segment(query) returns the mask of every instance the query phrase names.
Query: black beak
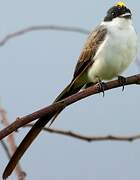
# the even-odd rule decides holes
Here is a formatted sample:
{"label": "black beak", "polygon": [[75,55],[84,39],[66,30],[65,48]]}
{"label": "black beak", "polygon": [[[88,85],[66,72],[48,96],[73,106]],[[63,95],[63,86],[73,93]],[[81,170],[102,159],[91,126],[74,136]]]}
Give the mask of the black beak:
{"label": "black beak", "polygon": [[119,16],[120,18],[131,19],[132,15],[131,13],[126,13],[124,14],[123,14]]}

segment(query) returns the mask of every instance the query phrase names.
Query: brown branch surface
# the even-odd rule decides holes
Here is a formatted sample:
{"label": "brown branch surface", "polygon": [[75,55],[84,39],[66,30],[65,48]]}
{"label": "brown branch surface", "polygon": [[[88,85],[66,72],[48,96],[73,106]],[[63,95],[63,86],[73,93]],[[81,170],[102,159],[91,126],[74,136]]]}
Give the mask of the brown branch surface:
{"label": "brown branch surface", "polygon": [[[89,142],[98,141],[127,141],[131,142],[135,140],[139,140],[140,138],[140,134],[128,136],[116,136],[112,135],[102,136],[88,136],[80,134],[75,132],[63,130],[62,129],[50,128],[46,128],[46,127],[42,129],[45,131],[51,133],[62,135],[75,138],[81,140]],[[24,126],[25,128],[27,127],[31,127],[34,125],[32,124],[28,124]]]}
{"label": "brown branch surface", "polygon": [[[93,86],[86,89],[71,96],[63,100],[49,106],[39,110],[31,114],[24,116],[20,118],[17,118],[16,121],[11,124],[2,130],[0,132],[0,140],[2,139],[14,131],[15,131],[19,128],[26,125],[27,124],[37,119],[47,115],[49,113],[54,113],[56,112],[63,107],[69,106],[71,104],[89,96],[99,93],[103,90],[100,89],[100,86],[97,84]],[[126,77],[126,81],[125,85],[140,84],[140,74],[136,74],[138,75],[131,76],[127,78]],[[121,87],[121,85],[118,80],[115,80],[105,83],[104,89],[105,91],[108,90],[116,88]]]}
{"label": "brown branch surface", "polygon": [[73,32],[84,34],[89,34],[89,31],[83,28],[77,27],[60,26],[58,25],[35,25],[37,26],[32,26],[22,29],[18,31],[13,32],[8,34],[2,39],[0,41],[0,46],[1,46],[5,45],[8,41],[19,36],[26,34],[30,32],[37,31],[44,31],[49,30],[58,31]]}
{"label": "brown branch surface", "polygon": [[[9,145],[8,147],[4,141],[1,141],[1,145],[2,144],[9,159],[10,159],[12,155],[13,155],[17,148],[16,144],[15,143],[14,136],[15,135],[11,134],[7,137],[7,144]],[[25,180],[26,173],[22,170],[21,165],[18,163],[15,169],[15,170],[18,180]],[[9,123],[7,115],[5,110],[0,106],[0,114],[2,121],[1,119],[2,124],[6,127],[9,126]]]}

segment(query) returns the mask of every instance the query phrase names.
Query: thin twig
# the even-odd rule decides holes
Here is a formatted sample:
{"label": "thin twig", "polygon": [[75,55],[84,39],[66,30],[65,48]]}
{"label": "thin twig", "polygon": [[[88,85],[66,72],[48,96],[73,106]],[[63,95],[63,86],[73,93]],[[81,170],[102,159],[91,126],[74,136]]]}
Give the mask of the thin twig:
{"label": "thin twig", "polygon": [[[5,151],[9,159],[10,159],[12,155],[13,155],[17,148],[16,144],[15,143],[14,136],[15,135],[11,134],[7,137],[7,142],[9,146],[9,149],[4,142],[1,142],[3,146],[5,149]],[[21,165],[18,163],[15,169],[15,170],[18,180],[25,180],[26,173],[22,170]],[[9,124],[8,118],[6,112],[2,107],[1,105],[0,107],[0,114],[2,121],[1,119],[2,124],[6,127],[10,125]]]}
{"label": "thin twig", "polygon": [[[63,130],[62,129],[50,128],[49,128],[46,127],[42,129],[45,131],[51,133],[62,135],[75,138],[81,140],[89,142],[98,141],[127,141],[131,142],[135,140],[140,140],[140,134],[136,135],[126,136],[116,136],[112,135],[102,136],[86,136],[75,132]],[[31,127],[34,125],[32,124],[28,124],[24,126],[22,126],[26,128],[27,127]]]}
{"label": "thin twig", "polygon": [[6,45],[4,44],[6,43],[11,39],[25,34],[30,32],[37,31],[51,30],[56,31],[74,32],[84,34],[89,34],[89,30],[83,29],[85,28],[76,27],[72,27],[56,25],[35,25],[37,26],[32,26],[22,29],[18,31],[13,32],[8,34],[2,39],[0,41],[0,46]]}
{"label": "thin twig", "polygon": [[[17,118],[16,121],[11,124],[2,130],[0,132],[0,140],[2,139],[14,131],[15,131],[19,128],[26,125],[27,124],[37,119],[45,116],[49,114],[57,112],[57,111],[63,107],[65,107],[71,105],[71,104],[89,96],[94,95],[101,92],[102,90],[98,84],[97,84],[73,95],[68,97],[63,100],[53,104],[49,106],[39,110],[31,114],[24,116],[20,118]],[[106,83],[105,82],[104,91],[109,90],[116,88],[121,87],[121,85],[118,80],[114,80]],[[126,81],[125,85],[140,84],[140,74],[136,74],[138,75],[131,76],[127,78],[126,77]]]}

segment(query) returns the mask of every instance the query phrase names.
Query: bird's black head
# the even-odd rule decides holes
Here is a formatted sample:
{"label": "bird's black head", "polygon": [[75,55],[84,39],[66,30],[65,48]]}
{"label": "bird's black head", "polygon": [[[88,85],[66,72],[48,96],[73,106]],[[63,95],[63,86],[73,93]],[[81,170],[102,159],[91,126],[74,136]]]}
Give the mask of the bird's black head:
{"label": "bird's black head", "polygon": [[132,13],[131,15],[131,11],[127,8],[123,2],[118,2],[118,3],[107,11],[107,15],[105,16],[104,21],[111,21],[115,18],[119,17],[122,18],[131,19]]}

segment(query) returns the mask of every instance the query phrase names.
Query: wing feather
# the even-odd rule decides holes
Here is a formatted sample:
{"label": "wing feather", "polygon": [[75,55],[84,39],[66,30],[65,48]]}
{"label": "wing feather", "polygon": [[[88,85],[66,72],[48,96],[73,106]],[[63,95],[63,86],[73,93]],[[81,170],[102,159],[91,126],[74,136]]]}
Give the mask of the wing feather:
{"label": "wing feather", "polygon": [[77,77],[84,71],[85,71],[86,67],[89,67],[93,62],[93,60],[98,48],[102,42],[105,38],[107,33],[107,29],[103,26],[99,26],[92,32],[91,32],[87,40],[79,57],[74,73],[73,80],[78,78]]}

